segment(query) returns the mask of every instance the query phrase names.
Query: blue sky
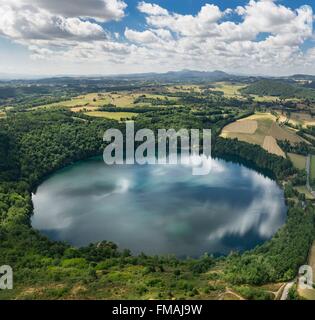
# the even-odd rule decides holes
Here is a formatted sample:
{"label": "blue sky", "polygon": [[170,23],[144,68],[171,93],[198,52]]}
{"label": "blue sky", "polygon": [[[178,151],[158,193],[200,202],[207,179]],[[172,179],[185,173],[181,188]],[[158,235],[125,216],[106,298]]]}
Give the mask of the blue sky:
{"label": "blue sky", "polygon": [[0,73],[36,75],[75,74],[102,74],[148,72],[152,71],[161,72],[186,68],[202,70],[210,70],[219,69],[230,72],[257,74],[286,74],[298,72],[315,73],[314,26],[314,1],[292,0],[233,0],[154,0],[150,1],[122,0],[67,0],[67,4],[60,0],[5,0],[0,0]]}
{"label": "blue sky", "polygon": [[[215,0],[211,1],[207,0],[157,0],[150,2],[157,4],[170,11],[175,12],[182,14],[187,14],[196,15],[200,10],[202,6],[208,3],[216,4],[218,6],[223,10],[229,8],[244,5],[249,1],[241,0]],[[123,33],[126,27],[134,28],[141,30],[145,29],[146,22],[145,20],[145,16],[137,10],[137,5],[139,1],[133,0],[128,0],[124,2],[126,2],[128,6],[126,10],[126,14],[125,18],[121,21],[117,22],[111,22],[103,24],[106,28],[114,32],[119,32]],[[291,0],[282,0],[277,2],[289,7],[295,9],[303,5],[308,4],[314,8],[315,1]],[[239,17],[233,15],[233,21],[240,21]]]}

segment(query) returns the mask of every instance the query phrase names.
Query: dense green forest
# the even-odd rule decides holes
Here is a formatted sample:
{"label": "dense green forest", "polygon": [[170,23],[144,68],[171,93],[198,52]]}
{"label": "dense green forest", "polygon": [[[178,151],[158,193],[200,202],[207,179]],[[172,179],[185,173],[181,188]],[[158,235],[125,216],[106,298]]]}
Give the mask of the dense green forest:
{"label": "dense green forest", "polygon": [[[216,258],[206,255],[198,259],[180,260],[172,256],[147,256],[143,254],[132,256],[128,250],[121,251],[115,244],[107,241],[82,248],[75,248],[65,243],[51,241],[32,228],[30,222],[32,211],[31,193],[47,175],[64,166],[78,160],[100,154],[104,147],[102,139],[105,130],[114,127],[123,129],[124,125],[115,121],[91,118],[65,110],[10,113],[6,119],[0,120],[0,166],[1,170],[0,197],[0,265],[7,264],[13,266],[15,278],[15,289],[11,291],[0,291],[0,298],[110,298],[163,299],[180,298],[184,299],[199,298],[212,299],[225,290],[225,286],[249,285],[245,291],[252,298],[270,298],[263,290],[249,286],[272,282],[290,280],[296,273],[297,269],[306,259],[310,245],[314,237],[314,208],[310,205],[304,210],[296,199],[298,195],[292,188],[286,187],[286,195],[289,208],[287,222],[270,241],[244,254],[233,253],[227,257]],[[254,146],[235,140],[226,140],[218,137],[221,128],[228,123],[251,112],[247,110],[241,113],[235,112],[223,118],[207,114],[196,114],[184,108],[142,113],[137,119],[136,126],[155,129],[162,128],[213,128],[214,155],[220,157],[235,157],[272,174],[278,181],[289,180],[297,174],[290,161],[269,154],[258,146]]]}
{"label": "dense green forest", "polygon": [[300,86],[290,82],[286,82],[278,80],[264,79],[266,80],[261,80],[254,83],[240,90],[244,94],[252,94],[262,96],[273,96],[278,97],[283,99],[288,98],[297,98],[315,100],[315,92],[313,89]]}

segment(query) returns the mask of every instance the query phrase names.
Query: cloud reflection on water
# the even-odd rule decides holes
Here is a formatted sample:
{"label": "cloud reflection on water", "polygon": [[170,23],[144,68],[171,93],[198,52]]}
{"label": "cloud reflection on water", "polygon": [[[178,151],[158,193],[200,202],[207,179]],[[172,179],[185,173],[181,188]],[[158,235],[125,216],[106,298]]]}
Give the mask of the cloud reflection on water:
{"label": "cloud reflection on water", "polygon": [[272,236],[285,221],[285,209],[283,193],[274,181],[240,165],[214,159],[211,164],[212,170],[208,176],[192,176],[190,168],[184,165],[156,166],[123,166],[107,167],[100,161],[91,160],[74,165],[53,176],[42,184],[34,197],[35,214],[33,220],[33,226],[45,232],[55,239],[69,241],[75,245],[83,245],[105,239],[114,241],[124,248],[129,248],[137,253],[143,251],[149,254],[173,253],[179,256],[187,255],[198,256],[205,252],[218,253],[227,253],[231,250],[247,249]]}

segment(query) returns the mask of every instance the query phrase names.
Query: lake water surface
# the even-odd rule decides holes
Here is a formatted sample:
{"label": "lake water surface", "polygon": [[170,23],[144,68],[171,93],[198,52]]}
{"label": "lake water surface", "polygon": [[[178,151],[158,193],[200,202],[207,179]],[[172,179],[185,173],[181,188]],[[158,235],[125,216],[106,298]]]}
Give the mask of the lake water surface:
{"label": "lake water surface", "polygon": [[77,163],[57,172],[41,184],[33,198],[34,206],[33,227],[40,230],[54,240],[68,241],[76,247],[103,240],[109,240],[118,244],[120,248],[129,248],[133,253],[160,254],[175,254],[180,257],[185,256],[197,257],[206,252],[217,254],[225,254],[233,250],[243,250],[251,248],[271,237],[285,221],[286,213],[283,192],[274,181],[241,165],[221,160],[213,160],[211,174],[204,176],[193,176],[190,167],[182,165],[134,166],[106,166],[102,159],[95,158]]}

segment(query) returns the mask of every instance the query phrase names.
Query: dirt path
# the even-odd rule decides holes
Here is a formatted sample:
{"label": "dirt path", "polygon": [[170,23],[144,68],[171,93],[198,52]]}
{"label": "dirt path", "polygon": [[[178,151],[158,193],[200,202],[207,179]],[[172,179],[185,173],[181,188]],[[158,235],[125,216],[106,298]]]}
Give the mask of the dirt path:
{"label": "dirt path", "polygon": [[226,291],[219,296],[218,300],[223,300],[225,295],[227,295],[228,294],[233,296],[240,300],[245,300],[242,296],[228,288],[226,288]]}
{"label": "dirt path", "polygon": [[284,289],[280,300],[287,300],[289,291],[291,289],[295,282],[293,281],[291,282],[290,282],[286,284]]}

